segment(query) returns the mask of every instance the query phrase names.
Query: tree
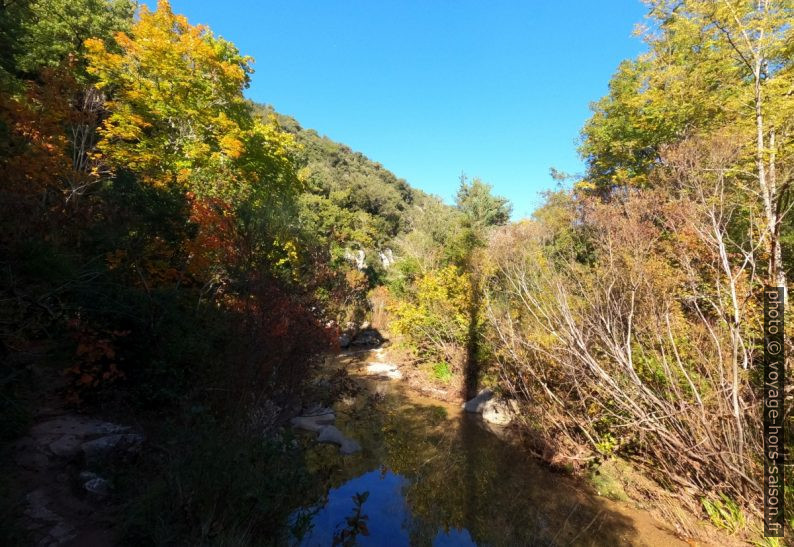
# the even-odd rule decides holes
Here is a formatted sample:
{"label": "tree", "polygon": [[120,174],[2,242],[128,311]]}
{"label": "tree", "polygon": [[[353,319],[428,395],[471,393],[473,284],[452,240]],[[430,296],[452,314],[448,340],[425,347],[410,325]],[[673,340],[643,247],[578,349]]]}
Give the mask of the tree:
{"label": "tree", "polygon": [[17,70],[23,74],[34,75],[44,67],[54,68],[71,59],[76,65],[76,73],[79,80],[86,81],[85,64],[85,41],[89,39],[100,40],[112,48],[113,37],[116,32],[129,29],[132,22],[136,4],[133,0],[34,0],[27,5],[28,16],[23,18],[15,56]]}
{"label": "tree", "polygon": [[791,91],[794,32],[794,4],[790,0],[722,1],[687,0],[683,2],[653,0],[648,3],[655,30],[646,30],[644,35],[651,51],[634,62],[624,63],[611,82],[609,95],[594,106],[593,116],[584,129],[581,151],[588,163],[588,175],[579,188],[609,193],[615,187],[647,185],[649,172],[662,164],[660,153],[662,146],[675,144],[690,136],[709,134],[729,129],[738,133],[745,144],[744,153],[734,165],[757,188],[753,195],[763,207],[762,237],[765,242],[767,282],[785,287],[786,274],[782,264],[781,228],[789,207],[788,197],[794,168],[792,120],[794,116],[794,95]]}
{"label": "tree", "polygon": [[153,185],[178,185],[200,196],[231,198],[247,197],[261,180],[268,186],[259,198],[297,192],[297,176],[292,160],[293,138],[279,129],[274,121],[267,123],[253,117],[251,106],[241,94],[249,81],[252,60],[240,54],[233,44],[215,36],[204,26],[191,26],[184,16],[174,14],[168,2],[163,0],[153,13],[142,5],[139,19],[128,33],[118,32],[115,38],[120,53],[115,53],[99,39],[86,40],[89,73],[97,78],[97,87],[108,93],[110,114],[102,126],[99,148],[111,165],[132,170]]}
{"label": "tree", "polygon": [[474,178],[470,183],[464,174],[460,179],[460,185],[455,200],[456,206],[464,215],[469,226],[473,229],[481,229],[486,227],[503,225],[507,223],[513,208],[505,197],[494,196],[491,192],[493,188],[478,178]]}

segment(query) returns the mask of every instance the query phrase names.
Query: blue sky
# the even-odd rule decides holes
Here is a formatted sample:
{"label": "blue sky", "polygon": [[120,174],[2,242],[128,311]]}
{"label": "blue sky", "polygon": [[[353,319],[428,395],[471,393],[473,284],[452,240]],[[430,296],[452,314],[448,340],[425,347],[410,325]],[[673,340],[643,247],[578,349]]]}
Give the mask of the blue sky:
{"label": "blue sky", "polygon": [[360,151],[416,186],[450,201],[457,188],[460,173],[480,177],[513,202],[515,218],[528,215],[540,203],[539,192],[554,187],[549,167],[575,173],[584,169],[575,150],[578,133],[589,114],[589,104],[606,93],[609,78],[622,59],[636,56],[644,48],[640,39],[631,35],[635,23],[642,23],[646,10],[640,0],[567,1],[371,0],[343,1],[171,0],[175,11],[187,15],[191,23],[203,23],[256,59],[254,79],[246,95],[298,119],[300,123]]}

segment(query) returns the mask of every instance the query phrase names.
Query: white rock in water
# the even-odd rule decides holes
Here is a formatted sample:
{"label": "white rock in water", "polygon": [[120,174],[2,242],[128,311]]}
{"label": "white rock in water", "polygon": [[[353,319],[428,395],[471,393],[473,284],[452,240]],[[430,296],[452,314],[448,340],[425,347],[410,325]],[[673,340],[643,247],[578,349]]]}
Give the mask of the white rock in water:
{"label": "white rock in water", "polygon": [[81,447],[85,460],[89,465],[97,462],[112,455],[132,454],[140,451],[144,439],[142,435],[131,433],[125,434],[113,434],[83,443]]}
{"label": "white rock in water", "polygon": [[398,369],[396,365],[388,363],[371,363],[366,366],[367,373],[371,374],[384,375],[392,379],[402,379],[402,373]]}
{"label": "white rock in water", "polygon": [[316,433],[318,433],[326,426],[333,423],[335,419],[335,415],[332,413],[327,413],[313,416],[304,416],[296,417],[291,419],[291,425],[296,428]]}
{"label": "white rock in water", "polygon": [[86,481],[83,486],[86,491],[100,499],[104,498],[109,495],[111,490],[110,485],[106,480],[100,477],[96,477]]}
{"label": "white rock in water", "polygon": [[482,411],[482,416],[483,420],[494,425],[505,426],[511,423],[516,414],[515,410],[508,403],[491,399],[486,402]]}
{"label": "white rock in water", "polygon": [[359,443],[345,436],[339,429],[332,425],[326,425],[319,433],[318,438],[318,442],[325,443],[336,444],[340,446],[340,452],[345,455],[349,455],[358,451],[361,449]]}
{"label": "white rock in water", "polygon": [[475,397],[463,404],[463,409],[468,412],[477,413],[481,413],[484,409],[487,402],[492,399],[494,394],[492,390],[488,388],[485,388],[478,393]]}

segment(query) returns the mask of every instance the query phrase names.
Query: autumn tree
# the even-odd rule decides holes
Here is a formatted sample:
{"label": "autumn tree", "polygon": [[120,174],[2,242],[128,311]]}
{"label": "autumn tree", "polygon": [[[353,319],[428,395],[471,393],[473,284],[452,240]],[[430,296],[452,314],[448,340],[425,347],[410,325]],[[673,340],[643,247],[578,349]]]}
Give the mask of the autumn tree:
{"label": "autumn tree", "polygon": [[100,40],[90,39],[86,42],[89,73],[97,78],[97,88],[108,92],[110,114],[102,126],[100,149],[111,164],[133,170],[152,184],[178,185],[201,196],[232,197],[237,191],[244,194],[265,179],[270,191],[294,193],[297,188],[290,162],[291,138],[279,130],[274,123],[266,123],[254,118],[251,106],[242,95],[250,80],[252,58],[242,56],[233,44],[215,36],[206,27],[190,25],[184,16],[174,14],[167,1],[161,1],[153,13],[142,5],[139,19],[128,33],[118,32],[115,38],[120,53],[115,53]]}
{"label": "autumn tree", "polygon": [[[98,89],[107,94],[109,114],[100,128],[99,152],[110,167],[132,171],[148,185],[175,188],[188,194],[196,205],[193,220],[217,218],[213,231],[218,235],[224,216],[230,215],[235,221],[224,230],[225,237],[236,238],[234,246],[248,265],[256,256],[274,264],[288,255],[289,227],[301,185],[294,159],[294,138],[280,129],[274,119],[262,120],[253,115],[252,105],[242,96],[252,74],[251,59],[240,54],[234,44],[214,36],[206,27],[190,25],[184,16],[174,14],[168,2],[162,0],[154,13],[142,5],[138,21],[127,31],[115,35],[116,52],[99,39],[86,40],[88,71],[96,80]],[[209,244],[218,238],[208,237],[200,240]],[[221,263],[229,265],[227,252]]]}
{"label": "autumn tree", "polygon": [[681,142],[684,138],[730,129],[740,134],[745,147],[735,166],[755,189],[751,197],[761,205],[768,283],[786,286],[780,235],[789,206],[788,196],[792,175],[792,138],[791,123],[794,101],[791,91],[794,4],[787,0],[763,1],[699,1],[672,2],[661,0],[648,2],[652,24],[643,33],[650,51],[635,61],[624,62],[610,83],[610,94],[595,105],[594,114],[583,130],[582,152],[588,163],[588,175],[580,185],[581,189],[602,192],[618,187],[649,185],[648,174],[662,163],[661,147]]}

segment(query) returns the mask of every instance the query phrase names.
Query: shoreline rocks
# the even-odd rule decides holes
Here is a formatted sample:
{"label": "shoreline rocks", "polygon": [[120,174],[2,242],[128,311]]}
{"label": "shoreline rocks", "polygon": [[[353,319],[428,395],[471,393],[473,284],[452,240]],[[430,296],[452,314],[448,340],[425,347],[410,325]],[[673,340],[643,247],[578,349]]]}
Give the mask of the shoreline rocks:
{"label": "shoreline rocks", "polygon": [[517,406],[514,401],[493,400],[493,399],[486,402],[482,412],[482,419],[491,424],[499,426],[506,426],[510,424],[517,414]]}
{"label": "shoreline rocks", "polygon": [[368,374],[385,376],[392,380],[398,380],[402,378],[402,374],[396,365],[389,363],[382,363],[378,362],[376,363],[369,363],[366,367],[366,371]]}
{"label": "shoreline rocks", "polygon": [[509,425],[518,413],[517,404],[513,401],[509,401],[496,398],[493,390],[487,388],[480,391],[478,395],[461,405],[466,412],[481,414],[482,419],[487,423],[498,426],[505,426]]}
{"label": "shoreline rocks", "polygon": [[304,415],[295,417],[290,420],[291,425],[296,429],[300,429],[317,434],[317,441],[321,443],[337,444],[340,448],[340,453],[344,455],[349,455],[361,450],[360,444],[354,440],[347,437],[333,424],[336,417],[331,409],[319,407],[314,407],[304,412]]}
{"label": "shoreline rocks", "polygon": [[476,396],[463,404],[462,407],[466,412],[475,413],[480,413],[484,410],[486,403],[492,399],[495,393],[489,388],[485,388],[479,392]]}
{"label": "shoreline rocks", "polygon": [[344,455],[350,455],[362,449],[359,443],[345,436],[339,429],[332,425],[327,425],[319,432],[317,440],[321,443],[337,444],[340,448],[340,453]]}
{"label": "shoreline rocks", "polygon": [[335,414],[329,410],[327,413],[312,415],[307,415],[295,417],[291,419],[291,425],[296,428],[301,429],[315,433],[320,433],[322,429],[326,426],[334,423],[335,419]]}

